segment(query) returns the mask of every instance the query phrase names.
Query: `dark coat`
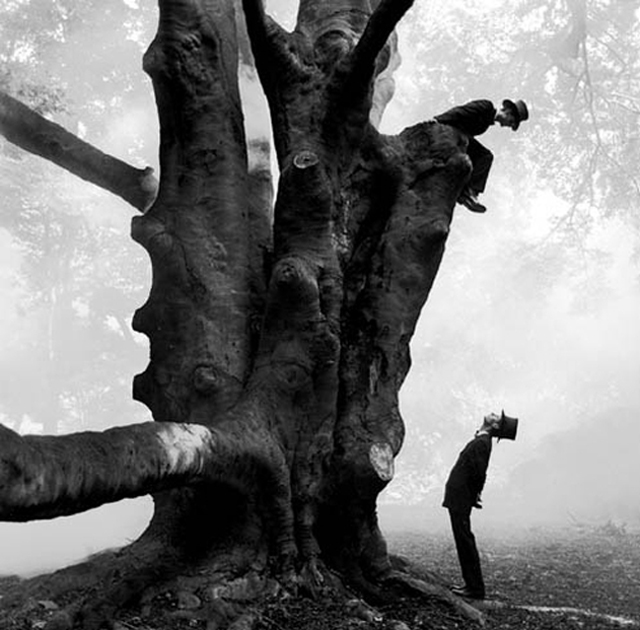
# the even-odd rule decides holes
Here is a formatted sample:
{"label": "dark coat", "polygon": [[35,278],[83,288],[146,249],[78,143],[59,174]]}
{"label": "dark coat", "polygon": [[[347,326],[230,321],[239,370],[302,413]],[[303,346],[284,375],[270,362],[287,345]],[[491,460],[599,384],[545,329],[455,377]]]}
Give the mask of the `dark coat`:
{"label": "dark coat", "polygon": [[469,102],[463,105],[457,106],[450,109],[445,112],[434,117],[438,123],[449,125],[472,137],[483,134],[490,126],[494,124],[497,111],[492,102],[484,99]]}
{"label": "dark coat", "polygon": [[455,510],[471,510],[483,489],[492,448],[491,436],[487,434],[482,434],[469,442],[461,452],[446,482],[443,506]]}

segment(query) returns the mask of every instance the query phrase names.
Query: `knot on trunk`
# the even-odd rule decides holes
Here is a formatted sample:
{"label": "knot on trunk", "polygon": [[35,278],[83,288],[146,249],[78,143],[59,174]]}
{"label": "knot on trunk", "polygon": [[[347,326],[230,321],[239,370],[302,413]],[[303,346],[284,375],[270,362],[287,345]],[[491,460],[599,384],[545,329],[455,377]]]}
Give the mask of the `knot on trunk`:
{"label": "knot on trunk", "polygon": [[208,396],[214,393],[226,384],[227,380],[226,376],[223,372],[212,365],[199,365],[194,369],[193,376],[193,386],[200,394]]}
{"label": "knot on trunk", "polygon": [[131,224],[131,235],[132,239],[148,250],[150,241],[155,237],[166,232],[166,227],[164,223],[156,218],[146,215],[133,217]]}
{"label": "knot on trunk", "polygon": [[369,456],[369,460],[374,470],[382,481],[388,482],[394,477],[394,460],[393,451],[390,445],[386,442],[382,443],[375,443],[370,447]]}
{"label": "knot on trunk", "polygon": [[309,367],[301,363],[297,363],[292,360],[280,362],[274,362],[272,366],[275,376],[280,387],[287,391],[295,392],[310,384],[311,373]]}
{"label": "knot on trunk", "polygon": [[303,150],[296,154],[293,159],[293,163],[296,168],[301,169],[305,169],[313,166],[319,163],[319,159],[316,153],[312,151],[308,150]]}
{"label": "knot on trunk", "polygon": [[310,306],[317,308],[319,297],[318,281],[315,273],[302,259],[295,257],[288,257],[280,260],[274,271],[273,278],[273,285],[277,291],[279,298],[290,303],[295,303],[297,310],[307,311]]}

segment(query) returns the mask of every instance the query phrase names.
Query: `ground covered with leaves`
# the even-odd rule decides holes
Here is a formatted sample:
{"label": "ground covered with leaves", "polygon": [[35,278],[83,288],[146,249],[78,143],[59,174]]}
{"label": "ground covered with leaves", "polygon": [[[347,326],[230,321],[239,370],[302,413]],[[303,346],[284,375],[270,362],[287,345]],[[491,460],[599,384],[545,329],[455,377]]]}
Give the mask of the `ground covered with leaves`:
{"label": "ground covered with leaves", "polygon": [[[631,532],[612,524],[589,528],[535,529],[504,534],[477,534],[487,589],[487,605],[480,608],[486,613],[486,628],[544,630],[553,628],[600,629],[630,627],[640,627],[640,532]],[[445,580],[460,583],[460,573],[453,543],[447,531],[431,536],[420,534],[395,534],[389,537],[392,550],[418,564],[438,572]],[[458,622],[448,623],[432,620],[422,625],[419,621],[407,624],[414,629],[440,628],[449,629],[466,627]]]}
{"label": "ground covered with leaves", "polygon": [[[599,630],[640,627],[640,532],[629,532],[621,527],[609,524],[593,528],[535,529],[511,533],[477,535],[488,590],[486,603],[478,604],[485,617],[485,628],[499,630]],[[286,614],[265,619],[262,629],[281,630],[307,629],[312,630],[345,630],[359,628],[363,630],[405,630],[399,621],[412,630],[449,630],[478,627],[476,623],[466,618],[442,601],[406,599],[396,604],[379,607],[384,620],[375,622],[345,617],[344,611],[298,603],[289,607]],[[387,535],[391,551],[408,559],[423,569],[436,572],[451,583],[460,583],[460,572],[452,539],[448,532],[394,533]]]}
{"label": "ground covered with leaves", "polygon": [[[484,627],[490,629],[549,630],[553,629],[598,630],[640,627],[640,532],[633,532],[611,525],[586,529],[536,529],[504,535],[481,532],[477,534],[488,592],[486,601],[477,605],[484,615]],[[342,601],[313,600],[305,597],[276,599],[268,607],[245,619],[259,630],[449,630],[478,627],[478,623],[466,617],[447,602],[434,598],[405,597],[397,602],[368,607],[354,595],[353,599]],[[460,583],[459,570],[453,542],[448,532],[392,532],[387,534],[391,552],[408,560],[420,571],[436,573],[447,582]],[[115,626],[117,630],[218,630],[216,623],[198,618],[195,603],[182,601],[174,593],[166,592],[157,596],[151,607],[124,615]],[[0,614],[0,628],[14,630],[39,630],[45,628],[47,620],[57,615],[64,602],[46,601],[31,601],[31,612],[18,618]],[[0,590],[16,586],[15,579],[0,580]]]}

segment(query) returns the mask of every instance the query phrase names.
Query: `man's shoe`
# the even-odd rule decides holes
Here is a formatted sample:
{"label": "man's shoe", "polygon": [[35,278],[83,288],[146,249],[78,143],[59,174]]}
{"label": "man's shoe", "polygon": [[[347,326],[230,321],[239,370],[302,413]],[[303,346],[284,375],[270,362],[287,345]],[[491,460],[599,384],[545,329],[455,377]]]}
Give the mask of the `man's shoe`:
{"label": "man's shoe", "polygon": [[452,587],[451,592],[456,595],[463,598],[468,599],[483,600],[485,597],[484,593],[472,590],[467,587]]}
{"label": "man's shoe", "polygon": [[464,190],[460,195],[457,202],[464,206],[471,211],[477,213],[482,213],[486,212],[487,208],[482,204],[478,202],[476,194],[469,190]]}

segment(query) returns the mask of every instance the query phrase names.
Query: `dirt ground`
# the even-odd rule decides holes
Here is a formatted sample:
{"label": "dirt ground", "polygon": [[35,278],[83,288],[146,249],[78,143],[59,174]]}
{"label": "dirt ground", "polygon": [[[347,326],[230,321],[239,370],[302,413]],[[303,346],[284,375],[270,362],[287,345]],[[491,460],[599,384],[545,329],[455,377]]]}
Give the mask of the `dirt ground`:
{"label": "dirt ground", "polygon": [[[486,603],[480,605],[487,630],[549,630],[553,629],[598,630],[640,627],[640,532],[629,532],[613,525],[585,530],[574,528],[547,530],[535,529],[502,535],[476,532],[488,591]],[[316,602],[303,598],[293,598],[274,605],[263,611],[256,626],[257,630],[448,630],[480,627],[440,600],[407,598],[396,603],[376,607],[375,616],[365,619],[368,610],[359,608],[357,603]],[[460,583],[459,568],[451,537],[447,531],[435,532],[386,532],[391,553],[407,559],[423,570],[437,573],[448,582]],[[184,616],[168,621],[168,617],[143,617],[133,612],[120,620],[116,630],[218,630],[214,625]],[[49,612],[41,606],[55,606],[55,601],[34,606],[33,618],[18,625],[1,626],[24,630],[40,630]],[[173,598],[167,593],[165,606],[170,606]]]}
{"label": "dirt ground", "polygon": [[[487,589],[487,602],[479,606],[485,616],[485,627],[489,630],[602,630],[640,627],[640,532],[631,533],[612,525],[585,530],[572,527],[564,529],[534,529],[507,534],[477,534]],[[358,628],[362,630],[407,630],[398,621],[411,630],[450,630],[479,627],[476,623],[465,618],[445,604],[437,601],[406,600],[401,603],[379,608],[386,620],[372,623],[343,617],[345,612],[312,604],[291,606],[287,614],[265,619],[260,630],[348,630]],[[450,583],[460,583],[460,572],[452,539],[449,533],[401,532],[386,533],[391,552],[409,559],[421,568],[436,572]]]}
{"label": "dirt ground", "polygon": [[[583,530],[574,527],[546,530],[541,528],[501,535],[476,533],[489,600],[510,605],[504,608],[486,609],[486,627],[492,629],[541,629],[562,628],[601,629],[627,627],[640,627],[640,532],[630,532],[610,524]],[[454,583],[460,583],[460,572],[452,540],[447,531],[429,537],[424,534],[397,533],[387,536],[392,552],[411,558],[417,564],[438,572],[445,579]],[[425,628],[457,628],[463,626],[432,623],[421,624],[419,620],[404,621],[415,630]],[[536,611],[519,608],[526,606],[561,610]]]}

